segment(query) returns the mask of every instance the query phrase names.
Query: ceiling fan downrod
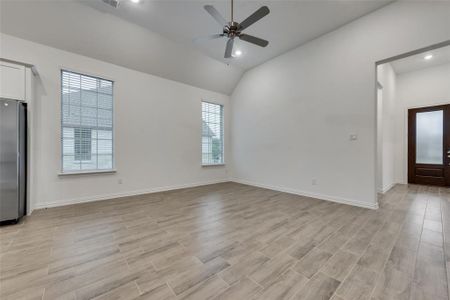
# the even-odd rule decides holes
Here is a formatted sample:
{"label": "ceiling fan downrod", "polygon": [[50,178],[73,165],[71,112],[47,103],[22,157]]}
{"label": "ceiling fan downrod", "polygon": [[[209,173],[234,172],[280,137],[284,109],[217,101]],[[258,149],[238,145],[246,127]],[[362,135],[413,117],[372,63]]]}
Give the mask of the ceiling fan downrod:
{"label": "ceiling fan downrod", "polygon": [[231,21],[233,24],[234,20],[234,0],[231,0]]}

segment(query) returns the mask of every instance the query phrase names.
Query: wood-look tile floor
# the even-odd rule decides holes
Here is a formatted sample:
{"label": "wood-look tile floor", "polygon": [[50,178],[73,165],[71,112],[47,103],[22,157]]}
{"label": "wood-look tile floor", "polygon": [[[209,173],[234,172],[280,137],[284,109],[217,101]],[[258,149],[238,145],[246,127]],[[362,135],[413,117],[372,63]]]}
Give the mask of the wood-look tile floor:
{"label": "wood-look tile floor", "polygon": [[448,299],[448,281],[450,265],[450,189],[416,186],[397,186],[380,199],[380,210],[369,210],[232,183],[225,183],[195,188],[35,211],[18,225],[0,227],[1,244],[0,299],[274,299]]}

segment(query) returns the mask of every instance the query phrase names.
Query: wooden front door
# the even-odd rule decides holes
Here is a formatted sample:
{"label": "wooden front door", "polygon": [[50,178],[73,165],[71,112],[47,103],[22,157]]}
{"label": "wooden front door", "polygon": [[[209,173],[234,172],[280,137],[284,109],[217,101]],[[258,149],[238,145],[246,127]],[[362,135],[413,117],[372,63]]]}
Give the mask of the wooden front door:
{"label": "wooden front door", "polygon": [[444,186],[450,186],[450,104],[431,107],[412,109],[408,110],[408,183]]}

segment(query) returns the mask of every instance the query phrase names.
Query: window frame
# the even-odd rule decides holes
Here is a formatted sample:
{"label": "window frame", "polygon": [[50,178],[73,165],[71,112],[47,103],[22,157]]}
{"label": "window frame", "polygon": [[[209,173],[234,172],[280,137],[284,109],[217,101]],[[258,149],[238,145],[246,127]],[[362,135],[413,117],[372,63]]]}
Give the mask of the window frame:
{"label": "window frame", "polygon": [[[62,66],[59,69],[59,78],[60,100],[59,98],[60,111],[59,115],[60,119],[60,132],[59,136],[60,148],[60,170],[58,176],[74,175],[112,173],[117,173],[115,159],[116,156],[115,151],[116,148],[115,145],[115,80],[106,76],[92,74],[92,73],[76,70]],[[112,144],[111,164],[111,168],[105,169],[99,169],[73,170],[64,170],[63,129],[63,108],[64,110],[63,101],[63,72],[73,73],[81,76],[85,76],[90,77],[101,80],[110,81],[112,85],[112,116],[111,120],[112,124],[111,134],[112,138],[111,142]]]}
{"label": "window frame", "polygon": [[[201,123],[200,132],[201,130],[200,139],[200,143],[201,149],[200,153],[201,159],[201,166],[204,167],[225,166],[226,162],[225,158],[225,106],[224,104],[211,101],[207,100],[201,100],[200,105],[201,119]],[[221,118],[222,134],[221,138],[222,138],[221,144],[222,148],[222,162],[218,163],[203,163],[203,126],[202,121],[203,123],[203,111],[202,104],[204,103],[218,105],[221,107],[221,113],[222,111]]]}

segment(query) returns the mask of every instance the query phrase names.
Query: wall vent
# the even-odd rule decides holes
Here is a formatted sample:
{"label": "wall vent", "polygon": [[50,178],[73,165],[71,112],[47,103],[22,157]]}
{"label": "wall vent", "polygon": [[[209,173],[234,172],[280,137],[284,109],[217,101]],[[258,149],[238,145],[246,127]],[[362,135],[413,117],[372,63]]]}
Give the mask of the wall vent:
{"label": "wall vent", "polygon": [[120,3],[119,0],[101,0],[105,3],[115,8],[118,8]]}

